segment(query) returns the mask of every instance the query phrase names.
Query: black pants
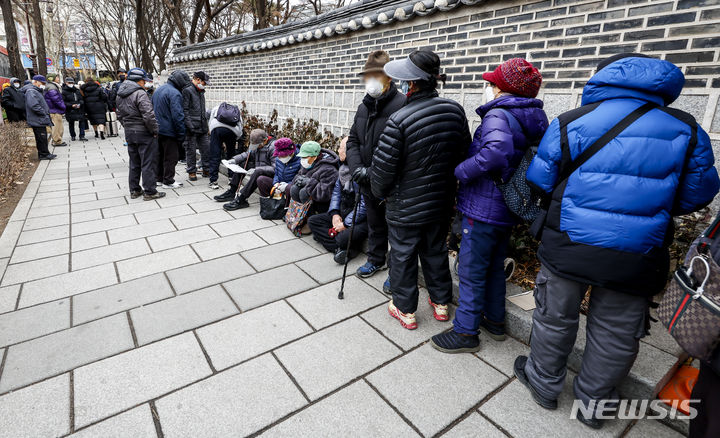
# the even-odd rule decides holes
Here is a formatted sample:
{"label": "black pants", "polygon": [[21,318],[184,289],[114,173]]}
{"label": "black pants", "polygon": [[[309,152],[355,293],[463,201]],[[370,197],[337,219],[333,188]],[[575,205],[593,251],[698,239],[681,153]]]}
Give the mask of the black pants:
{"label": "black pants", "polygon": [[5,109],[7,116],[7,121],[10,122],[15,122],[24,121],[25,119],[25,111],[23,110],[19,110],[7,108]]}
{"label": "black pants", "polygon": [[159,135],[158,140],[158,152],[156,172],[156,178],[164,184],[171,185],[175,182],[175,170],[178,160],[178,150],[184,146],[174,137]]}
{"label": "black pants", "polygon": [[447,220],[418,226],[410,227],[388,226],[390,248],[389,278],[394,303],[402,313],[415,313],[418,303],[418,257],[421,264],[426,285],[431,299],[435,304],[448,304],[452,298],[452,283],[449,265],[446,241],[449,225]]}
{"label": "black pants", "polygon": [[50,154],[48,146],[47,128],[43,126],[41,127],[32,127],[32,128],[36,143],[36,147],[38,152],[38,157],[41,158],[46,156]]}
{"label": "black pants", "polygon": [[[329,251],[334,252],[337,248],[346,249],[350,235],[350,227],[332,237],[329,234],[329,229],[333,227],[331,214],[327,213],[319,213],[309,217],[308,224],[312,232],[314,239],[323,245],[323,247]],[[353,232],[351,249],[359,251],[363,241],[367,238],[368,232],[368,226],[366,221],[353,225]]]}
{"label": "black pants", "polygon": [[142,188],[146,194],[152,194],[156,193],[156,175],[158,151],[158,146],[157,139],[149,134],[131,131],[126,131],[126,140],[128,144],[127,148],[130,160],[129,167],[129,187],[131,192],[136,192],[141,190],[140,181],[142,175]]}
{"label": "black pants", "polygon": [[[222,156],[223,145],[225,149],[225,159],[230,159],[234,157],[237,143],[237,137],[233,131],[224,127],[217,127],[210,132],[209,154],[210,154],[209,161],[210,168],[209,171],[211,181],[218,181],[219,165]],[[233,177],[232,172],[228,170],[228,176]]]}
{"label": "black pants", "polygon": [[[255,170],[249,177],[243,188],[238,195],[239,196],[245,199],[249,198],[252,194],[258,187],[258,178],[262,176],[266,176],[273,179],[274,173],[270,172],[261,171]],[[243,174],[233,174],[231,179],[230,186],[231,190],[237,191],[240,183],[245,175]]]}
{"label": "black pants", "polygon": [[701,362],[699,375],[692,392],[690,399],[699,399],[701,403],[692,405],[698,410],[698,416],[690,421],[689,430],[689,438],[708,438],[720,436],[720,418],[717,413],[720,413],[720,376],[713,370],[711,366]]}
{"label": "black pants", "polygon": [[376,198],[370,194],[363,193],[365,203],[367,218],[367,223],[369,228],[368,245],[368,261],[375,265],[384,265],[386,260],[386,254],[388,250],[388,225],[385,217],[386,211],[384,202]]}
{"label": "black pants", "polygon": [[83,138],[85,138],[85,129],[83,125],[83,121],[81,120],[68,120],[68,125],[70,134],[72,139],[76,139],[76,135],[75,124],[77,123],[79,130],[80,136],[78,137]]}

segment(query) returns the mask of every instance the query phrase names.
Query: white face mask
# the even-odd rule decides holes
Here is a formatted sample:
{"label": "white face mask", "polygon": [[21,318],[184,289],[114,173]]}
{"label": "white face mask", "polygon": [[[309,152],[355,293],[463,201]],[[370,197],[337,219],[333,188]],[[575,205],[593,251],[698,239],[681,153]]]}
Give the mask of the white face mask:
{"label": "white face mask", "polygon": [[406,95],[408,94],[410,88],[409,86],[409,82],[405,81],[401,81],[399,82],[400,88],[402,93]]}
{"label": "white face mask", "polygon": [[377,98],[381,96],[383,91],[384,86],[383,86],[382,82],[375,78],[371,78],[366,81],[365,86],[366,93],[372,97]]}
{"label": "white face mask", "polygon": [[74,88],[75,86],[75,84],[69,83],[66,85],[70,88]]}
{"label": "white face mask", "polygon": [[309,162],[309,157],[305,157],[301,158],[301,166],[306,169],[309,169],[311,166],[312,168],[312,163]]}
{"label": "white face mask", "polygon": [[288,162],[292,160],[293,156],[294,155],[289,155],[291,156],[282,157],[278,157],[278,158],[283,164],[287,164]]}
{"label": "white face mask", "polygon": [[484,91],[485,103],[487,103],[495,99],[495,94],[492,86],[487,86]]}
{"label": "white face mask", "polygon": [[20,83],[17,83],[17,82],[12,85],[16,88],[20,88]]}
{"label": "white face mask", "polygon": [[151,82],[145,82],[144,86],[146,89],[150,89],[153,88],[153,83]]}
{"label": "white face mask", "polygon": [[260,144],[254,144],[256,145],[250,144],[248,147],[248,152],[252,152],[258,149],[259,145]]}
{"label": "white face mask", "polygon": [[205,88],[205,86],[203,84],[199,83],[197,84],[196,85],[199,90],[204,90]]}

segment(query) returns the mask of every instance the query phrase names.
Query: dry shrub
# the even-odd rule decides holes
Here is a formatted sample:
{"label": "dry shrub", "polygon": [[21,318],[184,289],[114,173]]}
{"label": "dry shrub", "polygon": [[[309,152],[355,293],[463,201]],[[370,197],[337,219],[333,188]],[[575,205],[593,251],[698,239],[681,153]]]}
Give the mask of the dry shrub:
{"label": "dry shrub", "polygon": [[246,145],[249,140],[249,133],[254,129],[264,129],[268,134],[277,138],[284,137],[292,139],[295,143],[300,144],[306,141],[316,141],[324,148],[336,151],[339,145],[340,139],[327,129],[321,132],[318,121],[313,119],[303,120],[287,118],[281,127],[278,122],[278,113],[274,108],[268,120],[253,114],[249,114],[245,100],[241,104],[241,113],[244,123],[244,129]]}
{"label": "dry shrub", "polygon": [[15,186],[15,182],[29,164],[29,149],[25,147],[26,126],[25,123],[5,123],[0,128],[0,196],[4,195],[10,188]]}

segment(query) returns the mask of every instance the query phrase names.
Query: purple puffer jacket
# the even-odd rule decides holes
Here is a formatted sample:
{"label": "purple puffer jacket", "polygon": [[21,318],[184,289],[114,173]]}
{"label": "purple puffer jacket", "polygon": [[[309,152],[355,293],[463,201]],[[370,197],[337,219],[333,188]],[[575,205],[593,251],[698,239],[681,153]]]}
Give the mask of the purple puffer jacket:
{"label": "purple puffer jacket", "polygon": [[62,94],[57,84],[51,82],[46,83],[46,88],[44,92],[44,97],[48,105],[50,114],[65,114],[66,108]]}
{"label": "purple puffer jacket", "polygon": [[[543,110],[543,101],[536,99],[507,95],[498,98],[479,107],[476,111],[482,118],[482,123],[476,131],[466,159],[455,168],[455,175],[460,182],[457,203],[458,209],[467,217],[494,225],[511,226],[516,223],[516,219],[506,206],[502,194],[493,182],[501,176],[505,181],[510,177],[521,160],[527,146],[532,140],[539,141],[548,126],[547,116]],[[512,113],[523,128],[523,132],[512,132],[504,113],[497,111],[488,112],[493,108],[502,108]]]}

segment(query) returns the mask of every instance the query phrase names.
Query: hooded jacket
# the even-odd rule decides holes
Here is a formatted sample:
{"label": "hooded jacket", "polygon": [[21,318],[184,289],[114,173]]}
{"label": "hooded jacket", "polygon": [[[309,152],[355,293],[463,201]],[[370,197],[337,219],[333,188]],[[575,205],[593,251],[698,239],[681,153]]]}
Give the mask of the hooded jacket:
{"label": "hooded jacket", "polygon": [[301,167],[300,161],[300,157],[297,156],[297,149],[291,160],[284,164],[277,156],[275,159],[275,171],[273,180],[273,184],[282,183],[286,183],[290,184],[294,179]]}
{"label": "hooded jacket", "polygon": [[41,89],[31,83],[27,84],[20,89],[24,93],[26,106],[26,119],[29,126],[34,127],[40,127],[53,126],[50,117],[49,108]]}
{"label": "hooded jacket", "polygon": [[191,82],[182,89],[183,103],[183,107],[185,115],[185,120],[186,132],[194,134],[207,134],[209,131],[208,117],[206,111],[205,92],[198,89],[196,85]]}
{"label": "hooded jacket", "polygon": [[[407,97],[398,91],[395,85],[391,83],[390,88],[377,99],[365,94],[362,102],[358,107],[353,124],[350,130],[347,143],[347,162],[351,172],[360,167],[370,168],[372,162],[372,158],[380,137],[391,114],[403,107]],[[371,195],[369,184],[361,186],[361,190],[364,194]]]}
{"label": "hooded jacket", "polygon": [[47,103],[51,114],[64,114],[66,110],[66,107],[60,90],[60,86],[56,83],[51,81],[46,83],[46,86],[43,94],[45,99]]}
{"label": "hooded jacket", "polygon": [[106,123],[106,113],[108,109],[107,102],[107,96],[106,94],[97,82],[91,81],[93,82],[87,82],[81,86],[81,91],[83,92],[85,105],[85,111],[91,125],[102,125]]}
{"label": "hooded jacket", "polygon": [[[527,179],[539,189],[552,195],[538,256],[545,266],[557,275],[594,285],[637,295],[652,296],[664,288],[669,268],[668,247],[673,237],[673,215],[692,213],[712,201],[720,185],[709,137],[689,114],[666,107],[678,97],[684,84],[684,77],[679,68],[667,61],[650,58],[630,57],[615,61],[596,73],[584,87],[582,107],[564,114],[552,121],[539,147],[538,153],[527,173]],[[649,101],[658,105],[626,128],[558,186],[558,177],[564,163],[568,163],[630,113]]]}
{"label": "hooded jacket", "polygon": [[116,101],[120,86],[125,82],[125,79],[121,79],[114,83],[107,92],[108,100],[108,105],[111,111],[115,111],[117,107],[117,103]]}
{"label": "hooded jacket", "polygon": [[357,211],[357,216],[353,216],[356,191],[360,189],[359,185],[351,180],[351,173],[347,164],[341,164],[338,177],[334,186],[328,211],[328,213],[331,217],[336,214],[342,216],[345,227],[350,227],[355,223],[361,223],[365,221],[367,216],[364,198],[361,194],[361,196]]}
{"label": "hooded jacket", "polygon": [[157,135],[158,131],[158,125],[150,98],[145,89],[136,82],[129,80],[125,80],[118,89],[116,101],[118,119],[122,124],[126,132],[144,133],[151,135]]}
{"label": "hooded jacket", "polygon": [[[244,152],[233,157],[234,162],[239,166],[243,166],[247,169],[255,168],[256,170],[268,175],[274,174],[275,168],[275,160],[273,156],[275,149],[273,139],[268,144],[251,152],[249,151]],[[245,166],[246,160],[247,162],[247,166]]]}
{"label": "hooded jacket", "polygon": [[175,70],[170,75],[167,83],[159,87],[153,94],[152,101],[159,128],[159,134],[165,136],[174,138],[181,142],[183,141],[186,135],[185,118],[183,106],[183,98],[181,92],[184,87],[191,82],[189,76],[182,70]]}
{"label": "hooded jacket", "polygon": [[467,120],[464,110],[457,102],[439,97],[436,90],[422,90],[411,94],[404,107],[391,115],[375,150],[370,173],[372,194],[379,198],[387,198],[386,217],[389,225],[410,227],[448,220],[453,213],[456,188],[455,168],[465,156],[471,141]]}
{"label": "hooded jacket", "polygon": [[[455,175],[460,182],[457,199],[457,208],[464,215],[473,219],[499,226],[511,226],[515,224],[515,218],[509,210],[500,191],[495,182],[500,177],[506,181],[512,176],[530,144],[539,142],[548,126],[548,121],[543,109],[543,102],[537,99],[507,95],[493,100],[477,108],[476,112],[482,119],[482,123],[477,129],[467,157],[455,170]],[[522,132],[513,132],[505,114],[496,108],[505,109],[514,116],[522,128]]]}
{"label": "hooded jacket", "polygon": [[[71,88],[67,84],[63,84],[62,89],[62,95],[66,108],[65,117],[69,122],[83,120],[85,115],[84,100],[81,92],[76,86]],[[72,105],[80,105],[76,109]]]}
{"label": "hooded jacket", "polygon": [[19,79],[13,77],[10,81],[11,86],[10,86],[3,90],[2,95],[2,107],[6,109],[6,110],[11,109],[12,110],[25,112],[25,98],[23,92],[19,88],[15,88],[12,84]]}
{"label": "hooded jacket", "polygon": [[338,169],[340,162],[339,157],[333,152],[322,147],[320,154],[313,164],[309,169],[301,168],[293,180],[293,185],[302,178],[305,182],[303,187],[312,200],[317,202],[324,203],[330,202],[334,186],[338,176]]}
{"label": "hooded jacket", "polygon": [[207,112],[206,116],[209,118],[209,132],[212,132],[215,128],[222,127],[231,130],[235,135],[238,140],[243,136],[243,121],[244,120],[240,119],[237,124],[233,126],[220,122],[217,118],[217,112],[219,108],[219,104]]}

